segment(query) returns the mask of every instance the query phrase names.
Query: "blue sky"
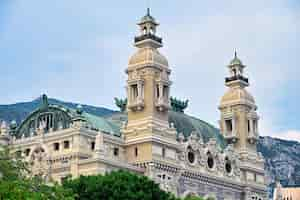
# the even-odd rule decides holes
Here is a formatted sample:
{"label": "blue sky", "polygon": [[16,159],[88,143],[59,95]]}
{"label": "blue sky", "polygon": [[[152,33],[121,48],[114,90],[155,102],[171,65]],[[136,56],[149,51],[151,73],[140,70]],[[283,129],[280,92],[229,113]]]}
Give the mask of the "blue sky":
{"label": "blue sky", "polygon": [[218,125],[219,114],[217,107],[221,97],[225,93],[224,78],[227,74],[226,66],[232,58],[234,49],[238,50],[238,55],[247,66],[246,70],[251,84],[249,89],[256,99],[261,117],[260,126],[260,134],[300,140],[299,74],[300,70],[300,3],[296,0],[267,0],[237,1],[233,0],[203,1],[198,0],[176,1],[172,0],[116,1],[90,0],[86,1],[63,0],[40,1],[32,0],[0,0],[0,62],[1,76],[0,81],[1,89],[0,104],[8,104],[23,101],[29,101],[46,92],[50,97],[58,98],[63,100],[114,108],[113,97],[125,96],[125,70],[129,57],[134,53],[133,38],[137,33],[136,23],[146,13],[146,7],[150,6],[152,14],[161,24],[158,31],[163,38],[165,46],[161,51],[168,59],[172,70],[172,96],[191,99],[187,113],[196,116],[213,124]]}

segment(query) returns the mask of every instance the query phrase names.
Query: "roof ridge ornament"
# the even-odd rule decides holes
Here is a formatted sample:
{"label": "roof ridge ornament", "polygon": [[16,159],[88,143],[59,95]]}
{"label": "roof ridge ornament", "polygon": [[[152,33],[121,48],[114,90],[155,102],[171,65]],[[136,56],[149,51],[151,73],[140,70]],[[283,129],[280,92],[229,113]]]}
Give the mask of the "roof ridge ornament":
{"label": "roof ridge ornament", "polygon": [[43,94],[41,98],[41,108],[40,106],[41,110],[47,110],[49,105],[48,98],[46,94]]}

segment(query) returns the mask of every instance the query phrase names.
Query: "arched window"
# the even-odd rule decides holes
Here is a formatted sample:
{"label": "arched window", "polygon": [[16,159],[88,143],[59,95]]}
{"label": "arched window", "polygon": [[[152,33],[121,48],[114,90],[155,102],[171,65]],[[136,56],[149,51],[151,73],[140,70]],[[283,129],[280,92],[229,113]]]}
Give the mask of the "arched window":
{"label": "arched window", "polygon": [[232,72],[233,72],[233,76],[236,76],[237,74],[236,69],[233,69]]}
{"label": "arched window", "polygon": [[38,119],[38,125],[40,129],[44,129],[45,132],[48,132],[52,127],[53,129],[53,114],[51,113],[47,113],[40,115]]}
{"label": "arched window", "polygon": [[150,34],[154,34],[154,30],[152,26],[150,29]]}

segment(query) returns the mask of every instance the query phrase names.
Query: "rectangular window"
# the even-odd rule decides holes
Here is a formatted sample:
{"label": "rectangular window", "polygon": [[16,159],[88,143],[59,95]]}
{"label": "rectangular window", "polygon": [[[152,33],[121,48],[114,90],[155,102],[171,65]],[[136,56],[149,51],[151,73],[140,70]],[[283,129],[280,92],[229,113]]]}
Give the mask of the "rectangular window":
{"label": "rectangular window", "polygon": [[163,88],[163,95],[166,99],[168,96],[169,90],[168,86],[165,85]]}
{"label": "rectangular window", "polygon": [[232,132],[232,120],[231,119],[229,120],[225,120],[226,128],[227,132]]}
{"label": "rectangular window", "polygon": [[166,152],[166,150],[163,146],[162,151],[162,156],[164,159]]}
{"label": "rectangular window", "polygon": [[253,120],[253,125],[254,133],[256,133],[258,132],[257,129],[258,131],[257,122],[256,120]]}
{"label": "rectangular window", "polygon": [[95,141],[91,142],[91,150],[95,150],[95,142],[93,142]]}
{"label": "rectangular window", "polygon": [[119,148],[115,147],[113,150],[114,156],[118,156],[119,154]]}
{"label": "rectangular window", "polygon": [[25,150],[25,155],[28,156],[29,156],[30,152],[30,149],[29,148]]}
{"label": "rectangular window", "polygon": [[159,88],[159,84],[156,85],[156,90],[157,98],[161,97],[160,96]]}
{"label": "rectangular window", "polygon": [[131,86],[132,90],[133,99],[136,99],[138,96],[138,88],[137,84],[135,84]]}
{"label": "rectangular window", "polygon": [[248,120],[247,125],[248,129],[248,133],[250,133],[250,120]]}
{"label": "rectangular window", "polygon": [[55,151],[59,151],[59,143],[55,143],[53,144],[54,150]]}
{"label": "rectangular window", "polygon": [[138,155],[138,148],[136,146],[134,152],[135,153],[135,157],[139,156]]}
{"label": "rectangular window", "polygon": [[68,141],[64,141],[64,149],[69,149],[70,147],[70,142]]}

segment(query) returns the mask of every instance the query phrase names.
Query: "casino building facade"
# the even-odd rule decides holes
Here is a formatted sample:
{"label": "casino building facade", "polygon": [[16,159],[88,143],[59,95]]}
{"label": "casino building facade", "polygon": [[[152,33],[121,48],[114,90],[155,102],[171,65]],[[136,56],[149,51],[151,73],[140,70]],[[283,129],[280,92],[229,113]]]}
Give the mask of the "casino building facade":
{"label": "casino building facade", "polygon": [[20,124],[12,123],[8,125],[2,122],[0,136],[0,143],[7,146],[14,151],[19,151],[30,164],[34,174],[41,176],[48,181],[61,181],[68,176],[77,177],[81,175],[102,174],[114,170],[123,169],[148,176],[160,185],[162,189],[169,191],[180,197],[184,197],[188,195],[211,196],[218,200],[267,200],[267,189],[265,181],[264,160],[261,154],[257,152],[256,145],[259,138],[257,106],[253,97],[246,89],[249,85],[249,80],[244,76],[245,67],[236,54],[228,66],[229,76],[224,80],[227,90],[221,99],[219,106],[220,114],[220,134],[216,137],[205,137],[207,129],[202,130],[195,128],[188,129],[184,124],[188,117],[180,109],[172,112],[170,98],[170,90],[172,83],[170,79],[171,69],[165,56],[157,50],[163,46],[162,39],[156,35],[158,24],[148,11],[138,24],[141,33],[134,40],[134,44],[137,49],[135,54],[131,56],[126,72],[128,78],[126,83],[127,95],[127,101],[123,101],[124,113],[117,113],[109,118],[99,117],[86,112],[80,105],[75,109],[49,103],[46,94],[42,98],[41,105],[34,111]]}

